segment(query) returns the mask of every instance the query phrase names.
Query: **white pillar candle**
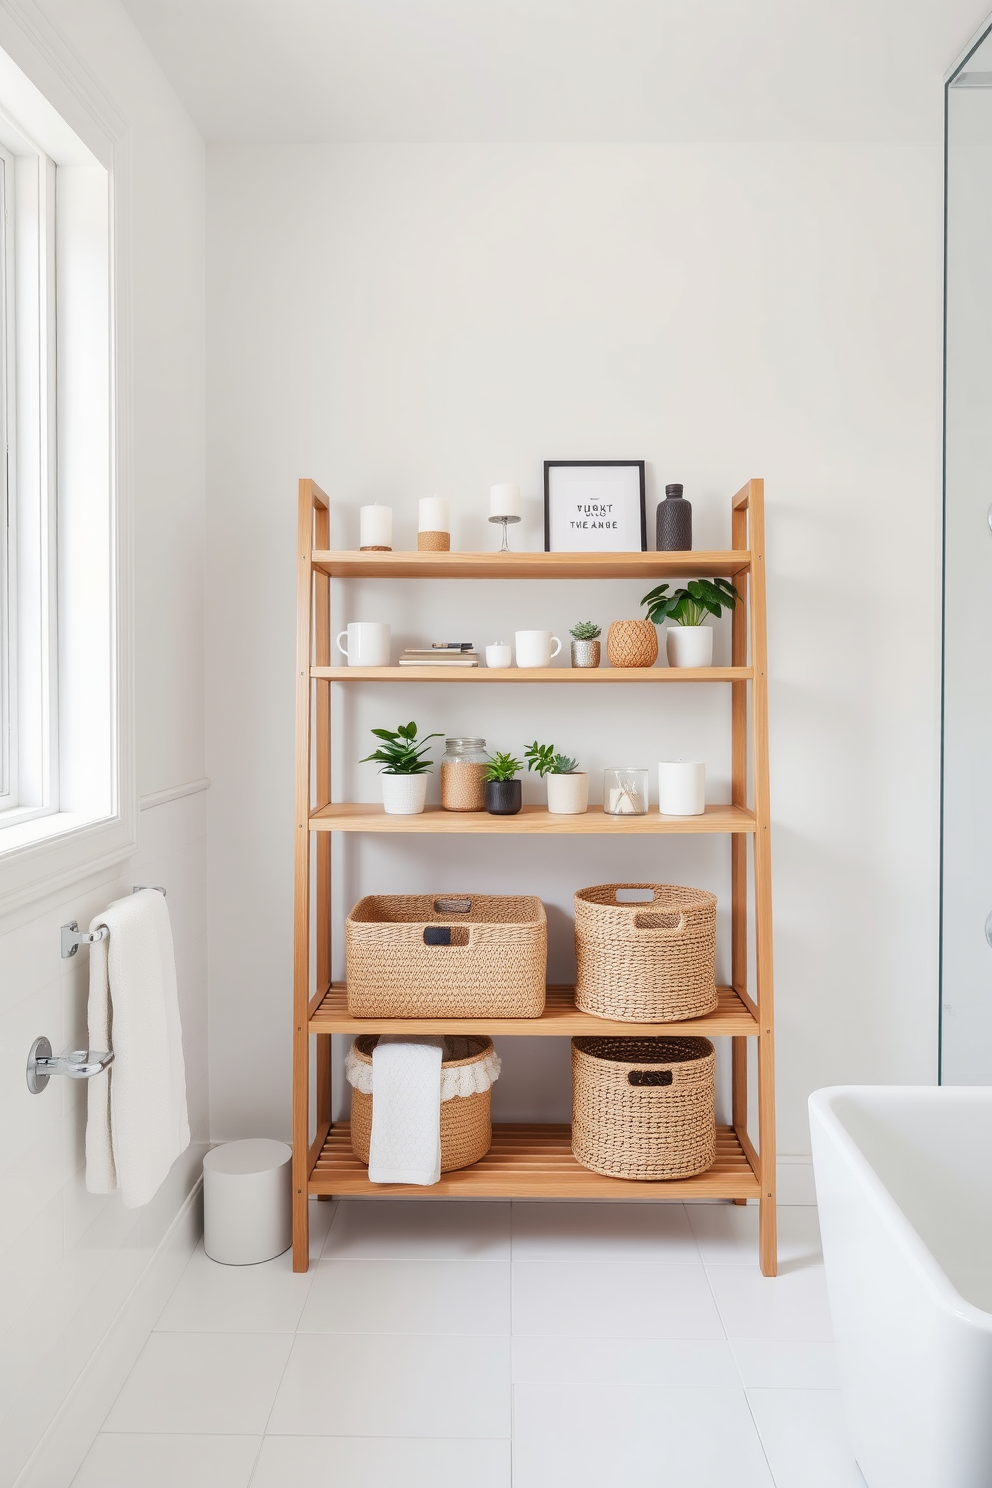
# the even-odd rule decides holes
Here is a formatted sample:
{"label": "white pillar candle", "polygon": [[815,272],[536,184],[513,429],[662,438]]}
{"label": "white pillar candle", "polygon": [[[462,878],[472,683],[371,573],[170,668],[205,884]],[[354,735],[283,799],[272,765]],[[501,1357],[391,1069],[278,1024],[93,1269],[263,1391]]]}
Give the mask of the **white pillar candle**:
{"label": "white pillar candle", "polygon": [[365,548],[377,547],[392,548],[392,511],[390,507],[374,504],[360,507],[360,547]]}
{"label": "white pillar candle", "polygon": [[521,517],[521,496],[519,487],[512,484],[497,484],[490,487],[490,517]]}
{"label": "white pillar candle", "polygon": [[658,766],[659,788],[659,812],[664,815],[681,816],[702,815],[705,809],[705,765],[703,761],[661,761]]}
{"label": "white pillar candle", "polygon": [[448,504],[446,499],[435,496],[420,499],[419,506],[419,522],[418,531],[423,532],[449,532]]}

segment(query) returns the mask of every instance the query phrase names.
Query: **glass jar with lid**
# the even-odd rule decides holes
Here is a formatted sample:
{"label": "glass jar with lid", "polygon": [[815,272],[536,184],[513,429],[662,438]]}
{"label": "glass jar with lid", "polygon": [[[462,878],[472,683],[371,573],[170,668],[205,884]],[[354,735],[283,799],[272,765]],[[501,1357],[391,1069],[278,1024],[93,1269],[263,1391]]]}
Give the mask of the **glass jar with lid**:
{"label": "glass jar with lid", "polygon": [[485,811],[484,777],[489,761],[485,739],[472,737],[451,737],[445,739],[445,752],[441,760],[441,809],[453,811]]}

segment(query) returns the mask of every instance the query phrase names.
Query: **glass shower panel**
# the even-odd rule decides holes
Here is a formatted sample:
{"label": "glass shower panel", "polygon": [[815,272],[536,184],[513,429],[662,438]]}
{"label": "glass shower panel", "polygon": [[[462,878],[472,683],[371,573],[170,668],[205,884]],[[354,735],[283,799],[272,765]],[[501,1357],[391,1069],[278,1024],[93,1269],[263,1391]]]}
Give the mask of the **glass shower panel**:
{"label": "glass shower panel", "polygon": [[992,1084],[992,946],[986,938],[986,921],[992,911],[992,33],[982,41],[947,84],[945,269],[946,285],[943,735],[941,1004],[941,1081],[948,1084]]}

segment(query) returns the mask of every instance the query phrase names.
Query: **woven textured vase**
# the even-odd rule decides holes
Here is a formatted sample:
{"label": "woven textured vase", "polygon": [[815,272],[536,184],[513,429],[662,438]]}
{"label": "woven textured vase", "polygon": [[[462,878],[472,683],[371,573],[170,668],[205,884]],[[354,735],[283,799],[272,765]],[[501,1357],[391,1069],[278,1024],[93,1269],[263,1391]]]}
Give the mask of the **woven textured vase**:
{"label": "woven textured vase", "polygon": [[716,1158],[715,1099],[714,1095],[715,1049],[705,1038],[573,1038],[572,1043],[573,1109],[572,1120],[572,1152],[579,1164],[603,1175],[639,1180],[660,1180],[692,1177],[711,1168]]}
{"label": "woven textured vase", "polygon": [[[446,1172],[468,1166],[480,1160],[490,1149],[492,1137],[490,1117],[491,1088],[468,1096],[441,1101],[440,1110],[441,1171]],[[351,1094],[351,1138],[353,1153],[366,1166],[369,1160],[374,1094],[367,1095],[353,1088]],[[478,1035],[445,1040],[446,1046],[441,1068],[447,1070],[481,1061],[493,1050],[491,1038]],[[355,1056],[371,1065],[373,1052],[379,1035],[362,1035],[355,1040],[353,1050]],[[459,1059],[449,1057],[449,1050],[467,1048],[467,1057]]]}
{"label": "woven textured vase", "polygon": [[610,665],[615,668],[653,666],[658,656],[658,640],[656,626],[649,620],[613,621],[609,627],[607,638],[607,652]]}

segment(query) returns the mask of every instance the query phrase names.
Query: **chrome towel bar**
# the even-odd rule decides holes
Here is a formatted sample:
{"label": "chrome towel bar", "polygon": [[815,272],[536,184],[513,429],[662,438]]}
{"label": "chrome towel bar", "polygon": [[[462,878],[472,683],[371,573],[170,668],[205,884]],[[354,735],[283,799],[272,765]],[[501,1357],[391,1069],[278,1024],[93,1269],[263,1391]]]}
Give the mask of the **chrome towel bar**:
{"label": "chrome towel bar", "polygon": [[[80,944],[89,944],[106,939],[109,935],[109,929],[105,926],[101,926],[93,933],[79,931],[78,921],[73,920],[61,927],[61,958],[66,959],[75,955]],[[161,885],[134,885],[131,893],[136,893],[146,888],[151,888],[165,896],[167,891]]]}
{"label": "chrome towel bar", "polygon": [[41,1036],[34,1041],[29,1052],[26,1071],[26,1081],[30,1093],[37,1094],[45,1089],[52,1075],[60,1074],[76,1080],[89,1079],[99,1074],[114,1062],[114,1051],[99,1051],[77,1050],[62,1056],[54,1056],[51,1044],[47,1037]]}

